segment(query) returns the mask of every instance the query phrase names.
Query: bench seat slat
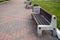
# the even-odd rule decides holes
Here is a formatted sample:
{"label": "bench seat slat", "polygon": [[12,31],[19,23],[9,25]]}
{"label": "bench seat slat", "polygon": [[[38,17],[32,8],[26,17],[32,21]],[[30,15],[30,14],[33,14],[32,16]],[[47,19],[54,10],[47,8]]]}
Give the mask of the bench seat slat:
{"label": "bench seat slat", "polygon": [[41,16],[43,15],[36,14],[32,14],[34,18],[38,25],[51,25]]}
{"label": "bench seat slat", "polygon": [[41,14],[38,18],[40,18],[39,21],[39,23],[41,19],[41,22],[44,26],[46,23],[46,22],[42,16]]}
{"label": "bench seat slat", "polygon": [[44,9],[40,8],[40,15],[43,15],[51,24],[51,21],[52,15],[45,11]]}

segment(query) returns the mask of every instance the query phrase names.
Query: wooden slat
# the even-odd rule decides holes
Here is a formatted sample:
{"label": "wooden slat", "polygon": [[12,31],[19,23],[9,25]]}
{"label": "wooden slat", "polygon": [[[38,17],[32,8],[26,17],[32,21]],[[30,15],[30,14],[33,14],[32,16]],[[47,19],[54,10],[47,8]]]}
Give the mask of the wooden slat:
{"label": "wooden slat", "polygon": [[41,8],[40,9],[40,15],[43,15],[51,24],[51,21],[52,15],[47,12]]}
{"label": "wooden slat", "polygon": [[49,25],[49,24],[41,15],[37,14],[33,14],[33,16],[35,20],[37,23],[37,24],[42,25]]}

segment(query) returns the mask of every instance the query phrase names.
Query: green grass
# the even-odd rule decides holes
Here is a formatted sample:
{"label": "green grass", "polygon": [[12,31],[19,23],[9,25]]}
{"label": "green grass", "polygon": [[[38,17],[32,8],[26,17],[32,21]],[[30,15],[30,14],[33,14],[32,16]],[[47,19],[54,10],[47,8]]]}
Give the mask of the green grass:
{"label": "green grass", "polygon": [[57,27],[60,31],[60,1],[59,3],[60,0],[54,1],[56,0],[47,0],[49,1],[44,0],[40,1],[42,0],[39,1],[35,0],[31,2],[34,4],[38,4],[43,8],[47,10],[50,14],[56,15],[57,19]]}
{"label": "green grass", "polygon": [[0,0],[0,4],[2,2],[8,1],[9,0]]}

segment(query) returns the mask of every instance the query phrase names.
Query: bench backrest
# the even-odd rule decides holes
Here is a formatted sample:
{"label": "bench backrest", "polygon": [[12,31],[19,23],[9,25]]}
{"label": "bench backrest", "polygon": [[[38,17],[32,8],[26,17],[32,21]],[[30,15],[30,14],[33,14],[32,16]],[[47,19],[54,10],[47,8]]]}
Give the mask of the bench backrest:
{"label": "bench backrest", "polygon": [[51,23],[52,15],[48,13],[44,10],[41,8],[40,9],[40,15],[43,15],[45,19],[46,18],[49,22],[50,23]]}

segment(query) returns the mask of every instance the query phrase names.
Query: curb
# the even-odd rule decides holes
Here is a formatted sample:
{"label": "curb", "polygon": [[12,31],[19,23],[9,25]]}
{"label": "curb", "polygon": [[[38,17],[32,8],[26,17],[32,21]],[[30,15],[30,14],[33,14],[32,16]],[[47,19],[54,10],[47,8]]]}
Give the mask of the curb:
{"label": "curb", "polygon": [[58,29],[56,29],[57,33],[57,36],[59,40],[60,38],[60,30]]}
{"label": "curb", "polygon": [[9,1],[3,1],[5,2],[1,2],[0,4],[4,4],[8,2]]}

